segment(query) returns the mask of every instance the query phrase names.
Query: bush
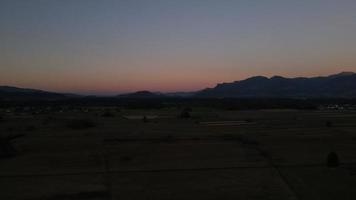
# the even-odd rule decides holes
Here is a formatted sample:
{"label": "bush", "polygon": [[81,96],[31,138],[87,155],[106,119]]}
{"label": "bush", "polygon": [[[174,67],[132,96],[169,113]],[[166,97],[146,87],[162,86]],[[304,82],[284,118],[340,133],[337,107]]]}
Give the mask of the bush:
{"label": "bush", "polygon": [[107,191],[90,191],[86,192],[82,192],[67,194],[56,194],[52,196],[46,196],[39,199],[40,200],[51,200],[66,199],[70,200],[77,199],[75,200],[82,199],[108,199],[109,195],[110,196]]}
{"label": "bush", "polygon": [[67,123],[67,127],[72,129],[77,130],[88,129],[96,126],[94,122],[92,120],[88,119],[74,119],[72,120]]}
{"label": "bush", "polygon": [[133,158],[129,156],[122,156],[120,159],[120,161],[126,162],[134,160],[133,159]]}
{"label": "bush", "polygon": [[251,119],[245,119],[245,122],[248,123],[252,123],[254,121]]}
{"label": "bush", "polygon": [[191,109],[190,108],[186,108],[184,109],[183,109],[180,115],[180,118],[191,118],[191,113],[190,115]]}
{"label": "bush", "polygon": [[36,127],[32,125],[30,125],[26,127],[25,130],[28,131],[35,131],[36,129]]}
{"label": "bush", "polygon": [[191,112],[194,110],[190,107],[186,107],[185,106],[184,111]]}
{"label": "bush", "polygon": [[160,139],[161,142],[172,143],[176,141],[176,139],[171,135],[166,135],[168,136],[164,136],[161,138]]}
{"label": "bush", "polygon": [[113,112],[107,111],[105,112],[100,116],[105,117],[115,117],[115,114],[111,113]]}
{"label": "bush", "polygon": [[43,125],[47,125],[51,123],[55,120],[55,118],[51,116],[47,116],[47,117],[43,119],[42,123]]}
{"label": "bush", "polygon": [[332,127],[333,125],[331,121],[326,121],[325,125],[327,126],[325,127]]}
{"label": "bush", "polygon": [[7,158],[15,156],[16,152],[16,151],[13,145],[12,144],[9,139],[4,138],[0,138],[0,158]]}
{"label": "bush", "polygon": [[338,167],[340,163],[339,164],[339,159],[337,154],[334,152],[330,152],[327,157],[327,166],[333,168]]}
{"label": "bush", "polygon": [[142,121],[145,123],[149,122],[149,121],[146,115],[144,117],[143,115]]}

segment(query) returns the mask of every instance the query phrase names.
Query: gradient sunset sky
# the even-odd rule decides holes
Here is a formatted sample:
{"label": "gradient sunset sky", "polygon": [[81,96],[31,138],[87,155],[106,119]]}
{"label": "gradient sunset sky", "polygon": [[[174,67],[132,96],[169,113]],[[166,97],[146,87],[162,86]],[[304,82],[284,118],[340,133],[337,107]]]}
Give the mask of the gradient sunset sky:
{"label": "gradient sunset sky", "polygon": [[229,82],[257,75],[273,76],[280,75],[289,77],[326,75],[346,71],[356,71],[356,0],[351,0],[0,0],[0,84],[62,92],[70,92],[86,94],[113,94],[140,90],[163,91],[192,91],[212,86],[221,82]]}

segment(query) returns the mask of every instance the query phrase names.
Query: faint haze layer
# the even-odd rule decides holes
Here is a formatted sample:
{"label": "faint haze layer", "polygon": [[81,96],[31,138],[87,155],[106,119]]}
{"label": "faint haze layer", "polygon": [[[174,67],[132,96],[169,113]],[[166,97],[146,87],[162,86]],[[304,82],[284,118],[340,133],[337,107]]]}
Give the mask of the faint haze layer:
{"label": "faint haze layer", "polygon": [[0,85],[12,85],[58,91],[98,94],[108,94],[140,90],[165,91],[191,91],[213,86],[219,82],[229,82],[256,75],[272,76],[276,74],[290,77],[324,75],[345,71],[356,71],[356,0],[191,0],[41,0],[0,0]]}

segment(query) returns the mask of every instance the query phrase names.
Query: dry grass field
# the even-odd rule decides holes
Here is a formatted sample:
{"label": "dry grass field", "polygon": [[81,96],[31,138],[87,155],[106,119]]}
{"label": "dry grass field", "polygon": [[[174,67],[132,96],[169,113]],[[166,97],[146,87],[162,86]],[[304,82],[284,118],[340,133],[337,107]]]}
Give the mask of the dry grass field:
{"label": "dry grass field", "polygon": [[[356,111],[315,111],[281,110],[228,111],[194,107],[188,118],[179,118],[179,109],[169,108],[153,110],[134,110],[111,108],[91,107],[86,109],[71,109],[33,113],[26,111],[1,110],[0,132],[1,136],[0,163],[0,200],[91,200],[108,199],[133,200],[150,199],[155,200],[202,199],[245,199],[249,200],[268,199],[279,200],[356,199]],[[339,157],[340,165],[336,167],[328,167],[326,163],[329,152],[336,152]]]}

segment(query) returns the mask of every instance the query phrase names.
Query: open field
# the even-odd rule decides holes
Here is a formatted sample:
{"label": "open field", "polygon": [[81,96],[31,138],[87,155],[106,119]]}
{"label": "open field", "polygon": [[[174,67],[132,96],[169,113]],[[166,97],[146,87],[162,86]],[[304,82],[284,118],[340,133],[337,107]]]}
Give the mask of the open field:
{"label": "open field", "polygon": [[[13,200],[19,199],[23,200],[114,199],[163,199],[271,199],[275,200],[298,199],[314,200],[319,199],[356,199],[356,111],[263,110],[247,111],[231,111],[203,108],[193,108],[189,117],[180,118],[180,109],[169,108],[145,110],[108,107],[91,107],[42,112],[1,110],[0,132],[2,137],[11,139],[2,139],[0,153],[0,199]],[[331,152],[336,152],[340,160],[340,166],[332,168],[326,166],[326,157]]]}

